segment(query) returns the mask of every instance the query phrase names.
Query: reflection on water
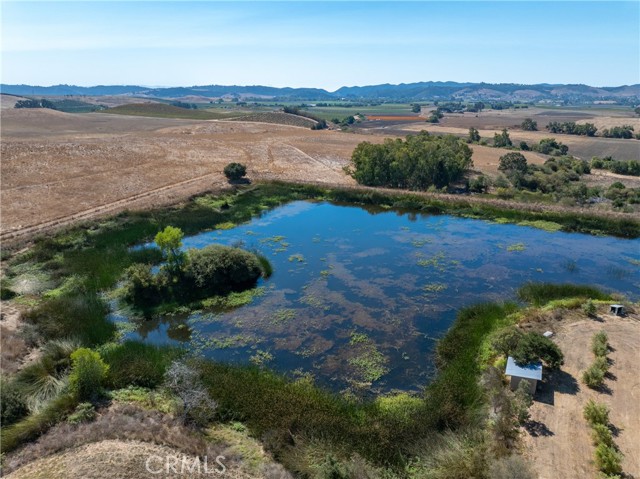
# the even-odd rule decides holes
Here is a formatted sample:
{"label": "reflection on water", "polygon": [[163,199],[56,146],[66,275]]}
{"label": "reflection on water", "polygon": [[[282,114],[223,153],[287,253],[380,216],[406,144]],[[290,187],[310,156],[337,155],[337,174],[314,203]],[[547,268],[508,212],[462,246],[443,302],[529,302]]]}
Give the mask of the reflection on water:
{"label": "reflection on water", "polygon": [[187,343],[192,350],[218,360],[260,364],[296,375],[312,375],[319,383],[337,390],[363,391],[416,390],[427,383],[434,372],[431,357],[435,340],[447,330],[461,307],[477,302],[513,298],[516,288],[528,281],[588,283],[637,298],[640,241],[543,231],[532,228],[445,216],[433,216],[322,203],[294,202],[234,229],[208,232],[184,239],[185,248],[201,248],[212,243],[243,246],[264,253],[274,265],[274,276],[261,284],[265,291],[250,304],[230,312],[199,311],[188,315],[173,315],[136,323],[139,327],[128,335],[156,343]]}

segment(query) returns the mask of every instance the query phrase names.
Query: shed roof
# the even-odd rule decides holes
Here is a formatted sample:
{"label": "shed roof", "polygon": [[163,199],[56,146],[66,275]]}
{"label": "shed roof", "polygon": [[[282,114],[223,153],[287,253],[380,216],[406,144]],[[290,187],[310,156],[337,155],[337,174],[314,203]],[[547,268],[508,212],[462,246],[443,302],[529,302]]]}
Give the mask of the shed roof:
{"label": "shed roof", "polygon": [[542,362],[532,363],[524,366],[520,366],[516,364],[515,360],[510,356],[508,358],[506,370],[506,375],[538,380],[542,380]]}

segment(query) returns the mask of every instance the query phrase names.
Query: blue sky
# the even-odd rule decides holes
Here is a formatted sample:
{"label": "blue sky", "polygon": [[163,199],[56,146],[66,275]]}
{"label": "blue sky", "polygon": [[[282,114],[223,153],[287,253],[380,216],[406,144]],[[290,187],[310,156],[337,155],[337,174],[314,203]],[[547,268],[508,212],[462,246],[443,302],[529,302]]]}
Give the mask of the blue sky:
{"label": "blue sky", "polygon": [[493,2],[423,1],[401,2],[244,2],[149,2],[2,2],[2,82],[47,85],[62,83],[82,85],[113,84],[137,84],[155,86],[226,84],[335,88],[343,86],[424,81],[454,81],[534,83],[583,83],[596,86],[614,86],[640,82],[640,2]]}

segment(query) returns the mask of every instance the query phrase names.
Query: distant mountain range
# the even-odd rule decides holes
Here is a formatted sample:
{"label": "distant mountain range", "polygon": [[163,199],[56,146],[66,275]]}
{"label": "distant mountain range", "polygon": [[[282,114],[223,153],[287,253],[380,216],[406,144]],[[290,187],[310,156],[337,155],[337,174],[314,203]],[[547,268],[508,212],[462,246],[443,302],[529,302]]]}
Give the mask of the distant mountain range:
{"label": "distant mountain range", "polygon": [[231,86],[215,85],[184,87],[153,88],[133,85],[118,85],[85,87],[70,85],[40,86],[0,84],[1,93],[32,97],[73,95],[100,96],[123,95],[154,98],[179,98],[192,97],[210,99],[224,97],[238,97],[244,99],[269,99],[295,101],[333,101],[343,99],[371,101],[378,100],[411,101],[434,100],[487,101],[514,101],[518,102],[543,101],[559,101],[571,103],[590,103],[596,101],[611,101],[628,104],[640,103],[640,84],[611,87],[594,87],[578,84],[537,84],[533,85],[442,82],[420,82],[396,85],[388,84],[365,86],[343,87],[333,92],[322,89],[310,88],[278,88],[258,85],[252,86]]}

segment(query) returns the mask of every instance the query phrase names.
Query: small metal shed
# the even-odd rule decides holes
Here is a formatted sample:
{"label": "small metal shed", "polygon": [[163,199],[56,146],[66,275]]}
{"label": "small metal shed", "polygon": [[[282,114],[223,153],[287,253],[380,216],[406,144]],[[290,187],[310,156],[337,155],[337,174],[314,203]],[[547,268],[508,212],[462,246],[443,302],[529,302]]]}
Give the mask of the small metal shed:
{"label": "small metal shed", "polygon": [[521,380],[528,380],[530,388],[530,393],[534,396],[537,385],[537,381],[542,379],[542,363],[538,362],[529,364],[520,367],[510,355],[507,360],[507,364],[505,374],[510,377],[510,390],[516,390]]}
{"label": "small metal shed", "polygon": [[625,310],[623,305],[617,304],[612,304],[614,305],[610,305],[610,314],[613,314],[617,316],[624,316],[625,314]]}

